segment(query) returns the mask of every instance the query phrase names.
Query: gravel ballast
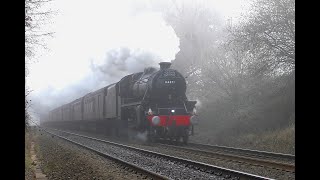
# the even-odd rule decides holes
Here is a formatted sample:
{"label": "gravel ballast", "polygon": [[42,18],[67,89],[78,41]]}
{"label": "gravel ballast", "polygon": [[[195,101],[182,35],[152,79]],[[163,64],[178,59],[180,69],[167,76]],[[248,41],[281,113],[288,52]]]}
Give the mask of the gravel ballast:
{"label": "gravel ballast", "polygon": [[217,157],[207,156],[204,153],[203,155],[183,152],[180,152],[179,149],[165,147],[165,148],[160,146],[162,145],[157,145],[151,146],[139,144],[129,144],[132,146],[144,149],[161,153],[179,157],[210,164],[218,166],[245,172],[271,178],[287,180],[291,180],[295,179],[295,173],[279,170],[268,167],[257,166],[241,162],[233,161],[226,159]]}
{"label": "gravel ballast", "polygon": [[[295,173],[283,171],[267,167],[255,166],[248,164],[240,162],[232,161],[225,159],[216,157],[218,158],[203,156],[195,155],[191,153],[180,152],[180,151],[174,148],[165,148],[158,145],[154,145],[152,146],[144,144],[138,143],[120,142],[132,146],[165,154],[166,154],[192,160],[206,163],[214,165],[245,172],[262,176],[271,178],[280,179],[289,179],[287,180],[295,179]],[[76,132],[78,133],[107,140],[109,139],[109,138],[101,136],[102,135],[93,135],[89,133],[80,132]]]}
{"label": "gravel ballast", "polygon": [[43,171],[47,178],[52,180],[59,179],[101,179],[128,179],[132,180],[145,178],[146,177],[130,172],[130,170],[125,170],[123,166],[115,162],[108,159],[104,158],[89,151],[53,136],[42,133],[41,136],[40,132],[37,138],[37,142],[39,145],[39,150],[38,155],[41,162],[41,167]]}
{"label": "gravel ballast", "polygon": [[193,166],[187,166],[187,164],[172,161],[166,158],[159,157],[152,155],[150,156],[144,153],[138,151],[116,146],[93,140],[73,135],[68,134],[61,132],[55,131],[54,133],[62,136],[97,150],[104,153],[108,154],[136,165],[143,168],[151,171],[168,177],[171,179],[224,179],[223,175],[209,172],[205,172],[200,169],[194,169]]}

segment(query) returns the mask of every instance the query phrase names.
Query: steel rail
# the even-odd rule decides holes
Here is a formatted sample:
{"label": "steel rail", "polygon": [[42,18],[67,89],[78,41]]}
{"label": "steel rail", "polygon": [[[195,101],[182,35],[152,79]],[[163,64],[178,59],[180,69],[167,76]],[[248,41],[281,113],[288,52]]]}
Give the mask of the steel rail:
{"label": "steel rail", "polygon": [[216,149],[225,151],[234,152],[239,152],[250,155],[263,156],[263,157],[278,158],[293,161],[295,160],[295,155],[289,154],[278,153],[272,152],[263,151],[248,149],[231,147],[214,145],[207,144],[189,143],[188,144],[189,146],[200,147]]}
{"label": "steel rail", "polygon": [[87,136],[70,132],[65,131],[56,129],[52,129],[58,131],[59,131],[64,133],[81,137],[89,139],[106,143],[133,150],[144,153],[147,155],[152,156],[157,156],[159,157],[168,159],[174,162],[178,162],[186,164],[186,167],[189,167],[198,170],[206,172],[219,176],[226,175],[223,177],[227,178],[242,179],[246,180],[253,179],[258,179],[269,180],[272,178],[269,178],[252,174],[244,172],[234,170],[221,167],[212,165],[210,164],[199,162],[178,157],[176,157],[155,152],[127,145],[117,143],[92,137]]}
{"label": "steel rail", "polygon": [[80,147],[84,148],[93,152],[105,158],[108,158],[112,160],[121,164],[123,164],[126,166],[128,166],[133,169],[140,172],[140,174],[145,174],[153,179],[160,180],[167,180],[171,179],[167,177],[153,172],[135,165],[133,164],[120,159],[109,155],[97,150],[85,145],[74,141],[56,134],[49,132],[43,128],[41,129],[47,133],[60,138],[67,141],[72,143]]}
{"label": "steel rail", "polygon": [[290,164],[279,162],[275,162],[275,161],[258,158],[243,156],[235,154],[228,154],[221,152],[214,152],[206,150],[196,148],[192,148],[183,146],[178,146],[159,143],[158,144],[162,146],[166,146],[171,148],[175,148],[181,150],[185,152],[190,152],[196,154],[203,154],[211,156],[216,156],[219,158],[229,159],[233,161],[241,162],[245,162],[253,165],[262,166],[273,168],[278,170],[282,170],[290,172],[295,172],[295,168],[294,164]]}

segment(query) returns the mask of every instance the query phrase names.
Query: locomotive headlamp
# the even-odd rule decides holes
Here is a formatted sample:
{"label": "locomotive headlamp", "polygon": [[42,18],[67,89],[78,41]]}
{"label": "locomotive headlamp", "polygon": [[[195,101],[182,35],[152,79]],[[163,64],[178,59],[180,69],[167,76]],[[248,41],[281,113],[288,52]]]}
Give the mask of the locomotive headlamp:
{"label": "locomotive headlamp", "polygon": [[153,113],[151,109],[152,108],[149,108],[148,113],[149,115],[153,115]]}
{"label": "locomotive headlamp", "polygon": [[159,125],[160,123],[160,117],[158,116],[154,116],[152,119],[152,124],[155,125]]}

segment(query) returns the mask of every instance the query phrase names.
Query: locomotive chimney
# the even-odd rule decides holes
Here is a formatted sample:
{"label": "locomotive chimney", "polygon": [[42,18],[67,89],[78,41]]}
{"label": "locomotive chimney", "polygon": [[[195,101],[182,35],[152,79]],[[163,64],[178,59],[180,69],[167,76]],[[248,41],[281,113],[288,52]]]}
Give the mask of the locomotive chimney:
{"label": "locomotive chimney", "polygon": [[159,63],[160,67],[160,70],[162,70],[170,68],[171,64],[170,62],[161,62]]}

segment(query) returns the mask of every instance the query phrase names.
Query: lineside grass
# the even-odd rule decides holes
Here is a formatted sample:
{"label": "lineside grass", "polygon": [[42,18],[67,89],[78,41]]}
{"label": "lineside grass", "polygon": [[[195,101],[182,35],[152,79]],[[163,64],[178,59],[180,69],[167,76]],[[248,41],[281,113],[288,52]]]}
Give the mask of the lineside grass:
{"label": "lineside grass", "polygon": [[259,134],[249,134],[241,136],[238,138],[232,138],[232,140],[229,144],[233,144],[238,147],[255,149],[259,150],[275,152],[282,153],[291,154],[295,154],[295,128],[294,123],[286,128],[267,132]]}
{"label": "lineside grass", "polygon": [[25,179],[28,180],[33,180],[35,179],[33,165],[32,167],[31,151],[30,153],[31,148],[31,144],[32,138],[31,132],[28,130],[26,130],[25,133]]}
{"label": "lineside grass", "polygon": [[194,136],[190,137],[193,142],[225,146],[235,147],[247,149],[253,149],[257,150],[275,152],[280,153],[291,154],[295,154],[295,125],[294,123],[282,129],[277,129],[263,132],[259,133],[253,133],[241,134],[237,136],[229,136],[231,135],[220,136],[211,131],[197,132]]}

